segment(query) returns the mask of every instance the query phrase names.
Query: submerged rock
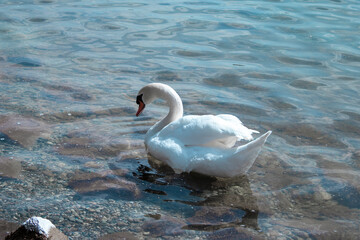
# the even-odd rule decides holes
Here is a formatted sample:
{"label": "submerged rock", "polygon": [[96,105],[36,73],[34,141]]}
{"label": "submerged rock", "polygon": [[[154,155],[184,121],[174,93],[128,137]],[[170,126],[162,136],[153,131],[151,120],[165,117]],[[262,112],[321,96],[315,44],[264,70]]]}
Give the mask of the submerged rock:
{"label": "submerged rock", "polygon": [[177,236],[185,233],[185,230],[182,228],[186,225],[184,221],[180,219],[172,217],[167,216],[163,216],[158,220],[150,220],[144,223],[143,227],[144,233],[149,233],[151,237],[170,236]]}
{"label": "submerged rock", "polygon": [[26,118],[21,116],[13,115],[8,116],[0,116],[0,132],[4,134],[12,140],[18,143],[25,148],[30,149],[34,146],[39,138],[49,138],[51,133],[51,129],[49,125],[45,123],[31,118]]}
{"label": "submerged rock", "polygon": [[238,222],[239,225],[241,219],[239,219],[239,214],[231,209],[226,207],[203,207],[199,209],[201,210],[196,211],[194,216],[187,219],[188,224],[185,229],[211,231],[220,229],[230,227],[229,223],[233,223]]}
{"label": "submerged rock", "polygon": [[300,89],[311,90],[317,90],[318,87],[326,86],[325,84],[314,82],[316,81],[309,81],[301,79],[296,80],[292,81],[289,85],[296,88]]}
{"label": "submerged rock", "polygon": [[7,158],[3,157],[0,157],[0,177],[13,178],[18,178],[19,175],[21,171],[21,166],[20,162],[14,159]]}
{"label": "submerged rock", "polygon": [[55,149],[59,154],[64,155],[71,156],[82,157],[90,159],[105,159],[115,157],[119,155],[124,152],[131,150],[131,151],[135,148],[139,148],[139,146],[142,146],[143,142],[139,142],[133,141],[129,139],[123,139],[121,138],[117,139],[111,136],[106,136],[96,133],[90,132],[85,129],[83,131],[79,131],[71,132],[62,138],[60,142]]}
{"label": "submerged rock", "polygon": [[66,236],[52,224],[49,220],[39,217],[31,217],[20,226],[17,230],[6,237],[5,240],[24,240],[28,239],[35,240],[68,240],[68,237]]}
{"label": "submerged rock", "polygon": [[115,191],[122,194],[120,195],[127,198],[136,199],[141,196],[141,192],[135,183],[127,180],[121,177],[126,174],[126,170],[118,169],[114,170],[99,172],[100,173],[92,172],[77,171],[69,182],[68,185],[80,194],[92,194],[98,192],[112,192]]}
{"label": "submerged rock", "polygon": [[19,226],[19,224],[11,222],[3,221],[5,220],[0,220],[0,239],[5,239],[5,237],[16,230]]}
{"label": "submerged rock", "polygon": [[284,139],[290,144],[296,146],[324,146],[338,148],[345,148],[346,146],[344,143],[337,139],[320,130],[314,126],[308,124],[301,123],[297,124],[271,124],[270,129],[273,129],[274,133],[280,136]]}
{"label": "submerged rock", "polygon": [[265,89],[259,86],[254,85],[242,79],[244,77],[243,76],[235,74],[230,73],[226,73],[224,74],[218,75],[214,77],[206,78],[203,79],[203,82],[209,85],[211,85],[221,87],[236,87],[251,91],[265,91]]}

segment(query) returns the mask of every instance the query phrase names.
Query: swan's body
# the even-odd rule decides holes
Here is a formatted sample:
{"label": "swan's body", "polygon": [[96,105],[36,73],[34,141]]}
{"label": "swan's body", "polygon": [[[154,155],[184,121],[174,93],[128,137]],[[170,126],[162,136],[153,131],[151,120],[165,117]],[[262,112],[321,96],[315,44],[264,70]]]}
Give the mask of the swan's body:
{"label": "swan's body", "polygon": [[253,164],[267,138],[272,133],[269,131],[255,140],[241,146],[235,147],[236,142],[242,140],[253,140],[252,133],[257,133],[257,131],[249,129],[243,125],[241,121],[235,116],[226,114],[216,115],[205,115],[199,116],[191,115],[183,117],[183,109],[182,102],[178,94],[172,88],[167,85],[159,83],[153,83],[146,86],[139,91],[137,102],[139,105],[139,109],[136,115],[140,114],[147,104],[158,98],[164,99],[167,103],[170,109],[168,115],[149,129],[145,138],[145,144],[149,153],[154,157],[164,162],[174,169],[176,173],[193,171],[207,175],[221,177],[232,177],[238,175],[245,174]]}

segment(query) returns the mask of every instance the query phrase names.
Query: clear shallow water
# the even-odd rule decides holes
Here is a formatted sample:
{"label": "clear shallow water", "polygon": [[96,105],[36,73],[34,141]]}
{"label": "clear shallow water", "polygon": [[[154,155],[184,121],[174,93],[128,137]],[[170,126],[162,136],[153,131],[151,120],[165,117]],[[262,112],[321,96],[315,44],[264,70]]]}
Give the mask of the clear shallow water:
{"label": "clear shallow water", "polygon": [[[360,190],[359,186],[360,136],[359,79],[360,59],[358,1],[289,1],[206,1],[196,2],[171,1],[134,2],[104,1],[47,1],[0,1],[0,148],[1,196],[0,219],[12,222],[21,222],[34,215],[48,218],[67,235],[73,239],[93,239],[108,233],[124,231],[131,232],[139,238],[157,237],[184,238],[206,237],[210,239],[234,238],[285,239],[301,238],[326,239],[355,239],[359,230]],[[146,130],[167,111],[161,102],[148,108],[140,118],[133,117],[137,107],[134,100],[139,89],[144,85],[155,81],[169,84],[178,91],[184,102],[185,114],[230,113],[239,117],[247,126],[264,132],[270,129],[274,132],[247,176],[228,180],[215,179],[194,175],[175,175],[167,169],[158,168],[153,160],[149,162],[142,143]]]}

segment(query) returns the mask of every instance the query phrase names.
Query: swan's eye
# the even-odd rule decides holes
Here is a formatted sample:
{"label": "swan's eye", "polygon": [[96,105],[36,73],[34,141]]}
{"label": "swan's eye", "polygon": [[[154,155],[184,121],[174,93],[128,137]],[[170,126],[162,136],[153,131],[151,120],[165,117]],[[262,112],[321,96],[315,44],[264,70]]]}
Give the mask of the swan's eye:
{"label": "swan's eye", "polygon": [[143,102],[142,98],[143,94],[139,94],[141,95],[138,95],[136,99],[136,102],[139,106],[140,102],[144,103]]}

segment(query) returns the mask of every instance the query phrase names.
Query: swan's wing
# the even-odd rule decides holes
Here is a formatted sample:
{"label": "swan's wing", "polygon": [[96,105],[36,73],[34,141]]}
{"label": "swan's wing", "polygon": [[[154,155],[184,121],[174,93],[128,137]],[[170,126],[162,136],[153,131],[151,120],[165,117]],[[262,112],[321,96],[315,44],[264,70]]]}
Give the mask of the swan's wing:
{"label": "swan's wing", "polygon": [[223,114],[218,116],[210,115],[204,115],[200,116],[190,115],[173,122],[164,128],[158,133],[158,137],[165,139],[170,138],[175,138],[181,141],[186,146],[206,146],[226,148],[232,147],[236,141],[243,140],[251,140],[254,138],[250,135],[256,131],[249,129],[243,125],[237,117],[230,115]]}

